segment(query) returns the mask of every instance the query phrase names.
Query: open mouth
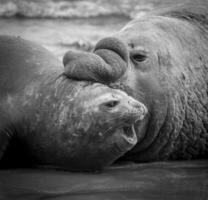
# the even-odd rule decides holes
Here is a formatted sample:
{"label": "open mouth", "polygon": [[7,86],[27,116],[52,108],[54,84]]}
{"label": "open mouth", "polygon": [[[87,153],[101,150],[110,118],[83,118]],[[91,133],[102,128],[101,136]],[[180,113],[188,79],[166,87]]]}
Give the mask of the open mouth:
{"label": "open mouth", "polygon": [[132,125],[130,126],[125,127],[123,128],[124,134],[123,132],[122,136],[126,141],[132,145],[135,145],[137,142],[137,136],[135,130],[134,125]]}
{"label": "open mouth", "polygon": [[137,141],[137,136],[133,125],[129,126],[128,126],[121,128],[123,129],[119,129],[119,136],[121,137],[119,141],[116,144],[115,142],[115,146],[119,151],[120,152],[125,153],[131,149],[136,145]]}

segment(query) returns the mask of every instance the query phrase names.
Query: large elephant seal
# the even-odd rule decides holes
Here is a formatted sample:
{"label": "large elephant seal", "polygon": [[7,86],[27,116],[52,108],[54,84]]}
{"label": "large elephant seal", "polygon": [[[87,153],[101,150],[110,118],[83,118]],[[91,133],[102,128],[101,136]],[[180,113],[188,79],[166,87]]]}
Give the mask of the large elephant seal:
{"label": "large elephant seal", "polygon": [[[94,81],[104,83],[112,87],[121,89],[146,105],[149,114],[142,123],[136,123],[135,127],[138,139],[137,145],[122,158],[137,161],[147,161],[171,159],[189,159],[204,158],[208,156],[208,5],[186,4],[179,6],[158,11],[148,13],[130,22],[121,30],[109,37],[101,40],[96,45],[93,53],[84,53],[82,58],[78,57],[76,53],[68,52],[65,56],[63,62],[65,66],[65,74],[71,78]],[[87,62],[85,70],[84,76],[78,77],[75,71],[80,71],[84,64],[83,62]],[[109,72],[114,78],[110,79],[104,78]]]}
{"label": "large elephant seal", "polygon": [[5,36],[0,36],[0,159],[0,167],[21,166],[48,165],[59,168],[76,171],[86,170],[84,171],[98,170],[110,164],[116,159],[132,148],[136,144],[137,140],[133,125],[137,121],[141,121],[144,117],[147,111],[146,107],[141,103],[120,90],[110,88],[102,84],[84,81],[79,81],[71,80],[64,75],[61,62],[45,49],[33,43],[20,38]]}

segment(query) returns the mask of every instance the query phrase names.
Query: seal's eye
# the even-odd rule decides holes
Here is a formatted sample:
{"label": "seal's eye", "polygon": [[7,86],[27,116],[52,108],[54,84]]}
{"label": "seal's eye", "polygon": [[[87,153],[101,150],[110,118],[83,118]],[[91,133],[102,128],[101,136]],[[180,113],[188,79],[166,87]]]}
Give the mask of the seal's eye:
{"label": "seal's eye", "polygon": [[105,102],[103,105],[108,108],[113,108],[119,104],[119,101],[117,100],[110,100],[112,101]]}
{"label": "seal's eye", "polygon": [[130,57],[134,63],[135,61],[136,63],[145,61],[147,58],[147,52],[143,50],[139,50],[137,51],[133,51],[130,53]]}

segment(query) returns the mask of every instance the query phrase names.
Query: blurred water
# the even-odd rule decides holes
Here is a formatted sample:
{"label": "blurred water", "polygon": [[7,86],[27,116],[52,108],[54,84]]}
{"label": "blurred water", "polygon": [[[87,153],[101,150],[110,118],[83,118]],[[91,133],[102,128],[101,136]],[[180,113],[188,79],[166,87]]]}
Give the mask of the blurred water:
{"label": "blurred water", "polygon": [[129,21],[129,19],[125,17],[107,16],[109,17],[82,18],[84,19],[35,19],[13,18],[0,18],[0,35],[4,34],[17,36],[34,41],[42,45],[51,51],[61,59],[63,55],[69,48],[80,48],[84,50],[90,50],[97,41],[101,38],[111,34],[116,31],[117,31]]}
{"label": "blurred water", "polygon": [[61,18],[84,17],[89,17],[96,16],[105,15],[105,16],[114,14],[119,15],[124,15],[133,18],[139,13],[142,12],[150,11],[156,7],[171,6],[180,3],[191,2],[195,2],[199,3],[199,2],[208,1],[206,0],[149,0],[0,0],[0,16],[5,16],[9,17],[14,16],[20,16],[28,18],[35,18],[39,17],[44,18]]}
{"label": "blurred water", "polygon": [[19,1],[15,0],[0,0],[0,16],[8,16],[6,17],[19,16],[29,18],[35,18],[39,17],[44,18],[61,18],[84,17],[88,17],[105,15],[112,15],[112,14],[129,16],[130,17],[134,17],[137,12],[141,12],[151,10],[155,4],[160,4],[160,2],[166,2],[166,1],[170,2],[170,0],[120,0],[63,0],[23,0]]}
{"label": "blurred water", "polygon": [[[44,46],[53,52],[60,58],[61,58],[64,52],[71,48],[80,48],[84,50],[89,50],[100,38],[105,37],[118,30],[131,19],[141,14],[155,9],[155,8],[159,9],[165,6],[171,6],[187,2],[202,2],[207,0],[141,0],[66,0],[0,0],[0,16],[10,18],[0,18],[0,35],[2,34],[17,35],[27,39],[35,41]],[[80,19],[75,19],[77,17]]]}

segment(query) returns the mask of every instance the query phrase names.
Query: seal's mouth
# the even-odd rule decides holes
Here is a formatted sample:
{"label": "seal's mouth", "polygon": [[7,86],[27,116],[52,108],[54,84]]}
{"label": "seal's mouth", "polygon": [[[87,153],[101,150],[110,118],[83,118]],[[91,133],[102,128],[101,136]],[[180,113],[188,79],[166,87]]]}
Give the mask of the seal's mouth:
{"label": "seal's mouth", "polygon": [[135,145],[137,142],[137,136],[135,130],[134,125],[130,125],[132,126],[125,127],[123,128],[124,134],[122,134],[122,137],[128,142],[133,145]]}
{"label": "seal's mouth", "polygon": [[120,139],[118,143],[117,142],[116,146],[119,151],[124,153],[128,151],[134,147],[136,145],[137,141],[137,137],[134,127],[134,125],[130,125],[132,126],[127,126],[122,128],[119,132],[120,132]]}

